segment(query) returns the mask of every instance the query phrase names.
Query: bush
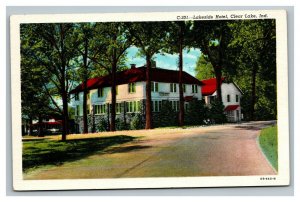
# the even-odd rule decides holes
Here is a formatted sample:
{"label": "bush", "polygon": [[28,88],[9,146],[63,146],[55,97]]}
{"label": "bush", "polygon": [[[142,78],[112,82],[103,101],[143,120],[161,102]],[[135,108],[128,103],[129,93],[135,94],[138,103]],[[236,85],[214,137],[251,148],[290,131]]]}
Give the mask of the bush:
{"label": "bush", "polygon": [[167,100],[163,100],[162,103],[161,108],[159,113],[158,111],[158,117],[156,117],[156,125],[158,125],[158,127],[162,127],[171,126],[177,125],[178,121],[178,114],[174,109],[173,111],[171,102]]}
{"label": "bush", "polygon": [[212,122],[213,123],[217,124],[221,123],[225,123],[227,120],[226,115],[224,113],[224,106],[222,102],[216,99],[217,100],[215,100],[211,103],[211,107],[209,111],[209,117]]}
{"label": "bush", "polygon": [[130,129],[135,130],[144,128],[144,125],[142,121],[142,115],[140,113],[136,113],[132,118],[130,124]]}
{"label": "bush", "polygon": [[96,129],[98,133],[99,132],[107,131],[108,127],[108,123],[106,119],[105,118],[101,118],[99,124],[96,125]]}
{"label": "bush", "polygon": [[125,124],[124,120],[117,118],[115,121],[116,126],[116,130],[128,130],[128,128],[127,124]]}
{"label": "bush", "polygon": [[188,107],[185,111],[185,123],[188,125],[200,125],[204,124],[204,120],[207,119],[208,112],[208,108],[206,106],[204,101],[202,100],[192,99],[194,100],[190,101]]}

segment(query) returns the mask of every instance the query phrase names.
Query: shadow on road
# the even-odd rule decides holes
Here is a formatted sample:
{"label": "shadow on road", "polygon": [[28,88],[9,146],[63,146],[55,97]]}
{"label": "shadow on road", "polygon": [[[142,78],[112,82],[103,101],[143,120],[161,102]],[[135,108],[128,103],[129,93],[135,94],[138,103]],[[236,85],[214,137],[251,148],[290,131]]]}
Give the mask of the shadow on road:
{"label": "shadow on road", "polygon": [[119,147],[112,148],[108,150],[105,151],[105,153],[113,154],[114,153],[125,153],[129,152],[136,151],[144,149],[151,148],[151,146],[150,146],[134,145],[133,146],[129,146]]}
{"label": "shadow on road", "polygon": [[242,124],[240,125],[235,126],[235,128],[239,129],[248,130],[257,131],[267,127],[275,125],[277,123],[274,121],[268,121],[268,122],[252,123],[251,122]]}

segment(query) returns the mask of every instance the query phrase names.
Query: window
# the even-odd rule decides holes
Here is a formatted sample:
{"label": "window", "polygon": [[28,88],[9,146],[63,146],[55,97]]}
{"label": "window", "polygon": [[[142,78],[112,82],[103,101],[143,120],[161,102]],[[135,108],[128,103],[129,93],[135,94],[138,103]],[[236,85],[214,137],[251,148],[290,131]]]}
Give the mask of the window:
{"label": "window", "polygon": [[102,88],[98,88],[98,97],[103,97],[104,93],[104,89]]}
{"label": "window", "polygon": [[183,92],[186,93],[186,86],[187,85],[183,84]]}
{"label": "window", "polygon": [[158,92],[159,88],[158,87],[158,82],[151,82],[151,91],[154,92]]}
{"label": "window", "polygon": [[160,100],[154,100],[156,101],[152,101],[152,111],[155,112],[159,112],[161,109],[162,105],[162,101]]}
{"label": "window", "polygon": [[174,111],[178,111],[179,109],[179,101],[173,101],[175,100],[171,101],[172,108]]}
{"label": "window", "polygon": [[79,92],[75,93],[75,100],[78,101],[79,99],[79,93],[77,93]]}
{"label": "window", "polygon": [[88,90],[87,95],[87,100],[91,99],[90,98],[90,94]]}
{"label": "window", "polygon": [[170,92],[176,92],[177,91],[176,87],[176,83],[170,83]]}
{"label": "window", "polygon": [[78,117],[80,114],[80,105],[76,105],[76,111],[75,113]]}
{"label": "window", "polygon": [[240,96],[236,95],[236,102],[239,102],[239,97]]}
{"label": "window", "polygon": [[127,110],[125,110],[129,113],[139,112],[140,110],[140,101],[129,101],[131,102],[127,102]]}
{"label": "window", "polygon": [[198,90],[197,85],[192,85],[192,93],[198,93]]}
{"label": "window", "polygon": [[105,114],[107,110],[106,111],[106,107],[107,109],[106,104],[102,104],[100,105],[96,105],[94,106],[95,110],[95,114]]}
{"label": "window", "polygon": [[230,102],[230,94],[228,94],[227,97],[227,102]]}
{"label": "window", "polygon": [[136,91],[136,84],[134,83],[129,83],[128,86],[128,92],[131,93],[135,93]]}
{"label": "window", "polygon": [[122,112],[122,103],[116,103],[116,113],[119,114]]}

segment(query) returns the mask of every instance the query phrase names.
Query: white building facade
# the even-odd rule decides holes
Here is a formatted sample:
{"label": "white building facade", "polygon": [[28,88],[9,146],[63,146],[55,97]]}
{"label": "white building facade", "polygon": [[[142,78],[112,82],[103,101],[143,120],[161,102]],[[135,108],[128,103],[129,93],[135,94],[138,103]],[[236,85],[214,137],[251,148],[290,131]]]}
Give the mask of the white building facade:
{"label": "white building facade", "polygon": [[[222,80],[221,87],[222,101],[225,108],[224,109],[224,113],[226,114],[228,123],[229,122],[239,122],[242,120],[243,116],[241,112],[241,107],[240,103],[242,95],[243,94],[240,88],[233,82],[225,82],[225,81],[224,77]],[[216,97],[217,92],[216,91],[216,80],[217,79],[213,78],[212,79],[202,80],[203,83],[202,92],[206,104],[209,105]]]}
{"label": "white building facade", "polygon": [[[141,114],[143,120],[145,116],[146,84],[145,77],[145,67],[136,68],[132,67],[131,69],[120,72],[117,73],[116,100],[116,118],[126,124],[130,124],[131,119],[137,114]],[[92,79],[88,82],[88,88],[87,111],[89,124],[89,131],[93,132],[97,132],[97,125],[104,120],[108,123],[110,118],[111,94],[111,88],[109,76]],[[179,96],[178,71],[156,68],[151,68],[151,88],[152,110],[154,117],[156,112],[160,112],[163,101],[170,101],[172,104],[172,109],[175,111],[179,111]],[[188,97],[200,100],[202,99],[201,87],[202,83],[198,80],[185,72],[183,73],[183,82],[184,98]],[[70,92],[74,95],[71,102],[75,109],[75,121],[78,125],[77,132],[81,133],[83,124],[82,120],[83,112],[83,94],[82,83]],[[188,102],[185,102],[185,107],[188,107]]]}

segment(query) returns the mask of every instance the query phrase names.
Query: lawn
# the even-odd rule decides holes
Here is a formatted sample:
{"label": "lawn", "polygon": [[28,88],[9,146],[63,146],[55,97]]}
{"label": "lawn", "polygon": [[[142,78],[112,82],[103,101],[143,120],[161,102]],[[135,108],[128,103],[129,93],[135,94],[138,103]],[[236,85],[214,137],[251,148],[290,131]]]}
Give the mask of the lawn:
{"label": "lawn", "polygon": [[277,134],[277,126],[271,126],[273,127],[266,128],[262,130],[260,135],[259,138],[259,142],[262,149],[267,158],[272,165],[277,171],[278,169],[278,153]]}
{"label": "lawn", "polygon": [[59,165],[63,163],[80,159],[93,154],[98,153],[104,152],[108,147],[129,142],[135,139],[135,137],[128,136],[124,135],[116,135],[118,136],[104,137],[99,137],[67,140],[65,142],[57,140],[40,139],[28,140],[23,143],[23,154],[22,158],[23,166],[23,171],[25,172],[32,168],[49,165]]}

